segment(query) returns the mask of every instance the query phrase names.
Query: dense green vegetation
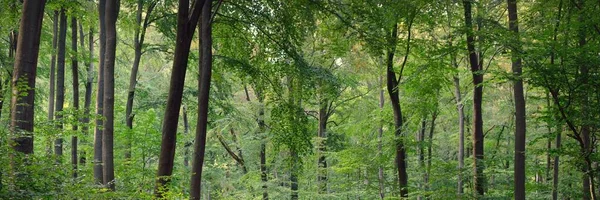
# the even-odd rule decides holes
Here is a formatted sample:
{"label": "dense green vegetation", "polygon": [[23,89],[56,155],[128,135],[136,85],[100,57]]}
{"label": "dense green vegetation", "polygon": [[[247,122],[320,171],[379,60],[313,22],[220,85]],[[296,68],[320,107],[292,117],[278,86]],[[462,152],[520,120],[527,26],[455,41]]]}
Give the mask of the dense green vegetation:
{"label": "dense green vegetation", "polygon": [[600,127],[600,2],[590,0],[462,0],[152,0],[0,0],[0,156],[0,199],[413,199],[596,199],[600,194],[600,155],[597,150]]}

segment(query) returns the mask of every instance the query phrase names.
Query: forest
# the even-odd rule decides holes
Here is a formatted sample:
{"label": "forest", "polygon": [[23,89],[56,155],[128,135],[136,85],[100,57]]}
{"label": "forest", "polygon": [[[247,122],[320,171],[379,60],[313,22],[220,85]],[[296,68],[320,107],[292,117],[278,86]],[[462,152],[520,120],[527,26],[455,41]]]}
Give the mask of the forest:
{"label": "forest", "polygon": [[0,199],[317,199],[554,199],[597,200],[600,196],[600,155],[597,138],[600,134],[600,1],[585,0],[0,0]]}

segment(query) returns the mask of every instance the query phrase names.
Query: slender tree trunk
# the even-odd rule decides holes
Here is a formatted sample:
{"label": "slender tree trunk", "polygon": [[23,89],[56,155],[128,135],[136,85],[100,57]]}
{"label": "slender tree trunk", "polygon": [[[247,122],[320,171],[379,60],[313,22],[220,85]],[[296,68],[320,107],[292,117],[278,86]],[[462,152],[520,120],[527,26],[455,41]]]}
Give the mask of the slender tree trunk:
{"label": "slender tree trunk", "polygon": [[298,190],[298,177],[299,169],[298,165],[299,161],[299,157],[296,151],[292,150],[291,151],[291,163],[290,178],[291,200],[297,200],[299,199]]}
{"label": "slender tree trunk", "polygon": [[[64,105],[65,95],[65,65],[66,43],[67,17],[64,8],[61,8],[60,14],[58,46],[57,71],[57,89],[56,104],[55,108],[57,113],[55,117],[58,121],[58,129],[61,130],[63,129],[63,115],[62,113]],[[54,151],[57,156],[57,162],[60,162],[62,160],[63,150],[63,138],[59,138],[55,140],[55,149]]]}
{"label": "slender tree trunk", "polygon": [[515,134],[514,180],[514,196],[516,200],[524,200],[526,191],[525,186],[526,175],[525,172],[525,157],[526,135],[526,113],[524,93],[522,77],[521,78],[522,70],[521,60],[520,56],[521,52],[518,24],[517,4],[516,0],[507,0],[508,7],[509,29],[515,34],[511,43],[512,61],[512,70],[515,77],[513,81],[515,108]]}
{"label": "slender tree trunk", "polygon": [[[73,105],[76,118],[79,119],[79,84],[78,71],[77,48],[77,21],[75,17],[71,17],[71,50],[75,54],[71,56],[72,72],[73,101]],[[77,155],[78,151],[78,139],[76,135],[72,136],[71,149],[71,162],[73,169],[73,173],[72,171],[73,178],[77,178],[78,159]],[[78,131],[78,125],[79,120],[72,125],[74,132]]]}
{"label": "slender tree trunk", "polygon": [[327,131],[327,122],[329,117],[328,110],[328,100],[322,99],[320,104],[319,113],[318,131],[319,143],[319,147],[318,152],[319,150],[318,169],[318,178],[317,176],[319,192],[322,194],[327,193],[327,163],[325,153],[326,149]]}
{"label": "slender tree trunk", "polygon": [[99,45],[100,47],[99,52],[98,79],[97,83],[96,108],[95,133],[94,131],[94,178],[96,183],[103,184],[103,165],[102,160],[103,156],[103,152],[102,148],[103,144],[102,137],[103,139],[103,127],[102,129],[103,119],[99,116],[103,116],[104,105],[103,101],[104,97],[104,64],[105,54],[106,38],[105,9],[105,4],[106,0],[99,0],[98,8],[99,10]]}
{"label": "slender tree trunk", "polygon": [[55,81],[56,67],[56,52],[58,40],[58,23],[59,13],[56,9],[54,12],[53,19],[53,30],[52,49],[51,64],[49,78],[49,89],[48,104],[49,102],[48,109],[48,120],[52,121],[54,118],[55,91],[55,87],[56,79]]}
{"label": "slender tree trunk", "polygon": [[[33,153],[34,108],[35,92],[35,81],[37,68],[42,21],[44,12],[45,0],[36,1],[28,0],[24,0],[19,31],[20,33],[17,42],[17,50],[15,56],[12,84],[12,94],[11,102],[13,106],[11,108],[11,121],[10,126],[15,136],[12,140],[14,143],[13,149],[18,152],[29,154]],[[23,85],[27,85],[27,89],[23,91]]]}
{"label": "slender tree trunk", "polygon": [[264,119],[264,97],[262,91],[258,88],[254,88],[259,104],[258,118],[257,121],[259,127],[259,131],[261,135],[260,157],[260,166],[261,178],[263,193],[263,200],[268,200],[268,185],[267,187],[268,180],[267,173],[268,175],[266,164],[266,139],[263,135],[265,134],[266,130],[266,125]]}
{"label": "slender tree trunk", "polygon": [[106,0],[105,11],[105,26],[106,41],[104,65],[104,95],[103,102],[104,106],[103,113],[104,120],[103,125],[103,136],[102,138],[103,144],[102,148],[103,152],[102,162],[103,160],[103,183],[111,190],[115,191],[114,174],[113,141],[114,125],[114,72],[117,40],[116,23],[119,11],[119,0]]}
{"label": "slender tree trunk", "polygon": [[[83,125],[82,130],[83,134],[87,136],[89,134],[90,120],[90,112],[92,93],[93,75],[93,47],[94,43],[93,36],[93,30],[94,29],[90,28],[88,34],[88,45],[89,51],[88,57],[89,61],[85,61],[84,63],[86,67],[86,74],[87,74],[86,78],[85,91],[84,102]],[[80,164],[85,164],[87,159],[85,150],[81,153]],[[85,48],[84,42],[85,38],[84,38],[83,34],[79,35],[82,36],[81,42],[82,40],[81,45],[82,49]],[[81,33],[83,32],[82,26],[80,22]],[[83,142],[88,139],[81,141]],[[86,145],[88,145],[86,141]]]}
{"label": "slender tree trunk", "polygon": [[[384,183],[385,182],[384,171],[383,165],[380,164],[378,168],[378,174],[379,192],[379,196],[381,200],[383,200],[385,196],[385,192]],[[382,151],[383,142],[382,144],[383,130],[383,121],[382,121],[379,127],[378,132],[378,152],[379,156],[377,157],[380,157],[383,152]],[[384,106],[384,90],[382,86],[383,84],[383,76],[379,76],[379,81],[381,89],[380,88],[379,97],[379,106],[380,110],[383,110]]]}
{"label": "slender tree trunk", "polygon": [[[553,176],[552,199],[554,200],[558,200],[559,174],[560,170],[559,161],[560,156],[558,154],[554,157]],[[563,1],[561,0],[559,3],[556,23],[555,24],[553,34],[553,42],[556,43],[557,41],[558,28],[559,28],[562,11]],[[555,146],[556,150],[560,150],[561,146],[561,138],[562,126],[557,126],[556,129],[557,134],[556,139]],[[555,64],[555,51],[556,51],[554,46],[552,46],[552,49],[550,57],[550,64],[553,65]],[[554,119],[558,120],[558,116]]]}
{"label": "slender tree trunk", "polygon": [[408,197],[408,193],[407,182],[408,179],[406,165],[406,151],[404,147],[404,143],[402,134],[403,118],[399,100],[399,93],[398,91],[399,81],[396,77],[394,69],[393,70],[394,55],[397,37],[397,31],[398,27],[397,24],[394,24],[390,36],[390,46],[387,53],[387,89],[390,97],[394,115],[394,131],[396,139],[396,156],[395,160],[398,172],[398,177],[400,193],[400,197]]}
{"label": "slender tree trunk", "polygon": [[190,199],[196,200],[200,199],[202,174],[202,168],[204,159],[206,140],[207,123],[209,106],[210,87],[212,70],[212,35],[211,14],[212,0],[205,0],[202,8],[200,25],[201,27],[200,35],[201,41],[200,47],[201,63],[201,70],[198,81],[199,92],[198,97],[198,116],[196,133],[192,167],[192,172],[190,188]]}
{"label": "slender tree trunk", "polygon": [[[188,117],[187,106],[185,105],[182,106],[183,112],[183,116],[184,130],[184,134],[187,135],[189,134],[189,126]],[[187,168],[189,165],[189,156],[190,152],[189,148],[192,144],[191,142],[187,141],[186,142],[184,148],[184,166]]]}
{"label": "slender tree trunk", "polygon": [[[427,163],[426,167],[425,184],[425,190],[428,191],[430,187],[431,165],[432,167],[432,156],[433,138],[435,127],[436,120],[438,115],[438,109],[436,104],[436,107],[433,113],[432,112],[432,117],[430,127],[427,145]],[[429,195],[426,195],[426,199],[430,199]]]}
{"label": "slender tree trunk", "polygon": [[[419,189],[425,190],[424,186],[426,183],[426,176],[425,155],[425,151],[424,146],[425,141],[426,123],[427,125],[426,117],[421,118],[421,126],[417,136],[418,146],[417,152],[418,154],[418,161],[419,169],[422,170],[422,182],[419,183]],[[422,199],[422,196],[418,196],[417,199],[420,200]]]}
{"label": "slender tree trunk", "polygon": [[478,195],[483,196],[485,192],[486,182],[483,172],[485,168],[484,163],[484,142],[483,131],[482,108],[482,102],[483,86],[481,85],[483,81],[483,72],[480,64],[480,60],[477,55],[475,48],[475,42],[472,27],[472,16],[471,0],[464,0],[463,2],[466,31],[467,47],[469,54],[469,61],[471,68],[471,72],[473,75],[473,84],[474,88],[473,95],[473,132],[472,136],[473,144],[473,155],[474,162],[473,166],[474,172],[474,178],[473,182],[475,187],[475,191]]}
{"label": "slender tree trunk", "polygon": [[[173,66],[170,81],[169,92],[162,127],[162,134],[161,147],[155,192],[156,198],[162,198],[166,190],[165,186],[170,180],[173,168],[175,152],[176,136],[176,132],[178,124],[179,113],[183,93],[183,89],[188,61],[189,51],[194,32],[194,28],[197,24],[200,15],[200,11],[204,4],[204,0],[199,0],[195,1],[193,7],[189,9],[189,0],[179,0],[177,26],[177,40],[175,50]],[[193,190],[200,190],[198,181],[198,187]],[[194,159],[198,156],[199,155],[194,155]],[[195,197],[199,198],[199,194]]]}

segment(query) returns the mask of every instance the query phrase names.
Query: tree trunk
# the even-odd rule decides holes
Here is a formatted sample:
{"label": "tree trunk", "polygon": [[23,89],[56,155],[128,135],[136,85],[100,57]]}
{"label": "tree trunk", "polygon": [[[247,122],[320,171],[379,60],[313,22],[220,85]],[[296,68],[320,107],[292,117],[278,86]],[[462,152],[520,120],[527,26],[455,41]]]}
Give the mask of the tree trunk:
{"label": "tree trunk", "polygon": [[119,0],[106,0],[105,11],[105,26],[106,41],[104,65],[104,94],[103,102],[104,106],[103,113],[104,120],[103,125],[103,136],[102,138],[103,144],[102,148],[103,152],[102,162],[103,160],[103,183],[111,190],[115,191],[114,174],[113,141],[114,137],[114,81],[115,83],[114,74],[115,61],[117,41],[116,23],[119,11]]}
{"label": "tree trunk", "polygon": [[518,25],[517,5],[516,0],[507,0],[508,8],[509,28],[515,35],[513,36],[510,48],[512,53],[512,70],[515,77],[513,81],[515,108],[515,142],[514,151],[515,155],[514,160],[514,196],[516,200],[524,200],[526,191],[525,186],[526,175],[525,172],[525,157],[526,135],[526,113],[523,83],[521,75],[522,73],[522,68],[520,55],[521,53],[521,49]]}
{"label": "tree trunk", "polygon": [[406,155],[402,133],[403,119],[402,113],[399,101],[399,95],[398,88],[399,84],[393,67],[395,47],[396,43],[398,26],[395,23],[390,34],[391,39],[390,46],[387,52],[387,87],[388,93],[390,97],[394,115],[394,123],[395,127],[394,131],[396,139],[396,156],[395,160],[398,172],[398,177],[400,193],[400,197],[408,197],[407,179],[406,159]]}
{"label": "tree trunk", "polygon": [[[100,27],[99,34],[99,57],[98,74],[96,104],[96,116],[103,116],[104,105],[103,101],[104,97],[104,66],[105,52],[106,38],[105,9],[105,4],[106,0],[99,0],[98,8],[99,10],[99,23]],[[103,152],[102,148],[103,144],[102,140],[103,136],[103,129],[102,127],[103,121],[101,117],[96,117],[95,123],[94,142],[94,178],[96,183],[103,184],[103,165],[102,160],[103,156]]]}
{"label": "tree trunk", "polygon": [[259,107],[258,116],[257,122],[259,127],[259,131],[261,135],[260,157],[260,166],[261,178],[263,193],[263,200],[268,200],[268,185],[267,187],[268,180],[267,173],[268,175],[266,164],[266,138],[262,135],[266,133],[267,128],[264,120],[264,97],[262,92],[259,88],[255,87],[255,93],[259,103]]}
{"label": "tree trunk", "polygon": [[[71,56],[72,76],[73,98],[73,105],[76,118],[79,119],[79,85],[78,71],[77,48],[77,21],[75,17],[71,17],[71,49],[74,54]],[[73,169],[73,173],[72,171],[73,178],[77,178],[78,159],[77,155],[78,151],[78,140],[77,135],[73,135],[71,145],[72,145],[71,152],[71,162]],[[75,133],[79,132],[78,131],[78,124],[79,120],[72,125],[72,127]]]}
{"label": "tree trunk", "polygon": [[[559,174],[560,169],[559,162],[559,155],[557,154],[554,158],[554,164],[553,162],[554,167],[553,172],[553,180],[552,195],[552,199],[554,200],[558,200]],[[559,126],[557,130],[557,134],[555,146],[556,150],[560,150],[561,146],[561,133],[562,131]]]}
{"label": "tree trunk", "polygon": [[[191,40],[193,39],[194,28],[198,22],[200,11],[204,4],[204,0],[196,0],[191,10],[189,7],[189,0],[179,0],[177,26],[177,40],[175,50],[174,59],[170,82],[169,91],[162,128],[161,152],[160,153],[155,194],[157,198],[162,198],[166,189],[164,187],[169,181],[173,168],[175,152],[176,134],[183,90]],[[193,11],[188,18],[189,10]]]}
{"label": "tree trunk", "polygon": [[[432,154],[433,140],[433,136],[435,128],[435,124],[438,114],[438,109],[436,104],[436,107],[433,113],[432,112],[432,117],[430,127],[427,145],[427,161],[425,179],[425,190],[429,192],[430,184],[431,169],[432,163]],[[429,195],[426,195],[426,199],[430,199]]]}
{"label": "tree trunk", "polygon": [[[55,117],[58,122],[58,129],[61,130],[63,129],[63,115],[62,113],[64,105],[65,95],[65,65],[66,43],[67,17],[64,8],[61,8],[60,14],[58,46],[57,71],[57,89],[56,104],[55,108],[57,113]],[[55,140],[55,149],[54,151],[57,156],[57,162],[61,162],[63,153],[63,138],[59,138]]]}
{"label": "tree trunk", "polygon": [[54,118],[55,91],[55,87],[56,79],[55,81],[56,67],[56,50],[58,41],[58,25],[59,13],[56,9],[54,12],[53,19],[53,30],[52,49],[51,64],[49,78],[49,82],[48,113],[48,120],[52,121]]}
{"label": "tree trunk", "polygon": [[[422,175],[423,180],[422,181],[419,185],[420,189],[424,189],[424,185],[426,184],[425,159],[425,154],[424,156],[425,151],[424,149],[426,126],[426,117],[421,118],[421,126],[417,136],[418,147],[417,152],[418,156],[418,160],[419,170],[423,170]],[[420,200],[422,199],[422,196],[418,196],[417,199]]]}
{"label": "tree trunk", "polygon": [[290,178],[291,200],[297,200],[299,199],[298,190],[298,176],[299,170],[300,170],[298,166],[299,162],[299,157],[297,153],[293,150],[291,150],[291,161]]}
{"label": "tree trunk", "polygon": [[[13,150],[26,154],[33,154],[34,111],[35,89],[35,81],[37,68],[42,21],[44,12],[45,0],[36,1],[28,0],[24,0],[19,29],[20,34],[17,43],[17,50],[15,56],[12,84],[12,94],[11,102],[13,106],[11,108],[11,131],[16,136],[12,139],[14,143]],[[23,92],[23,85],[27,86]]]}
{"label": "tree trunk", "polygon": [[202,174],[202,168],[204,159],[206,140],[207,122],[209,106],[209,99],[212,68],[212,37],[211,14],[212,0],[205,0],[203,5],[201,14],[200,49],[201,60],[200,64],[201,73],[200,71],[198,82],[199,91],[198,98],[198,117],[192,167],[192,172],[190,188],[190,199],[196,200],[200,199]]}
{"label": "tree trunk", "polygon": [[[383,165],[380,164],[378,168],[378,176],[379,192],[379,196],[381,200],[383,200],[385,196],[385,192],[384,183],[385,182],[384,171]],[[379,94],[379,106],[380,110],[384,110],[384,97],[383,80],[383,76],[380,75],[379,78],[380,87],[381,87]],[[383,121],[382,121],[379,127],[378,132],[378,152],[379,156],[377,157],[381,157],[383,153],[382,150],[383,142],[382,144],[383,130]]]}
{"label": "tree trunk", "polygon": [[[84,103],[83,124],[82,131],[84,135],[89,135],[90,119],[90,110],[92,94],[93,74],[93,49],[94,43],[93,34],[93,30],[94,29],[90,28],[88,34],[88,40],[89,56],[88,54],[89,61],[85,62],[87,76],[86,77],[85,92]],[[80,159],[80,164],[85,164],[87,159],[86,158],[86,153],[84,150]],[[79,34],[82,36],[81,43],[82,48],[85,48],[85,45],[83,45],[84,38],[83,38],[83,34]],[[82,26],[79,27],[82,28]]]}
{"label": "tree trunk", "polygon": [[475,48],[475,44],[472,27],[472,16],[471,0],[464,0],[463,2],[466,31],[467,47],[469,54],[469,61],[471,68],[471,72],[473,76],[473,84],[474,88],[473,95],[473,132],[472,136],[473,144],[473,156],[474,161],[473,165],[474,173],[474,180],[473,180],[475,191],[478,195],[483,196],[485,192],[486,182],[483,172],[485,168],[484,161],[484,141],[483,132],[482,109],[482,102],[483,86],[481,85],[483,81],[483,72],[480,64],[480,60],[477,55]]}
{"label": "tree trunk", "polygon": [[[183,112],[183,116],[184,130],[184,134],[187,135],[189,134],[189,126],[188,117],[187,106],[185,105],[182,106]],[[185,145],[184,146],[184,166],[187,168],[189,165],[189,157],[190,151],[189,153],[189,148],[192,144],[192,142],[186,141]]]}
{"label": "tree trunk", "polygon": [[319,143],[318,144],[319,157],[318,161],[317,178],[318,183],[319,193],[323,194],[327,193],[327,163],[325,154],[326,149],[327,131],[327,122],[329,117],[328,108],[328,99],[321,99],[319,111],[318,132]]}

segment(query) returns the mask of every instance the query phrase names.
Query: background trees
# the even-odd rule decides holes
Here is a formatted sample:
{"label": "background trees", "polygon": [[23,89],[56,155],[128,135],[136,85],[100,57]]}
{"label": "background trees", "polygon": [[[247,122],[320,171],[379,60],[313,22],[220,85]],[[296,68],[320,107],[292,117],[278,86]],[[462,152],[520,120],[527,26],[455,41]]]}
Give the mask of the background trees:
{"label": "background trees", "polygon": [[[500,1],[403,0],[399,1],[324,0],[275,1],[271,0],[233,1],[137,1],[50,1],[35,19],[39,25],[39,45],[35,40],[36,31],[23,31],[18,25],[30,19],[25,16],[29,1],[0,0],[0,87],[0,154],[12,156],[0,158],[0,199],[75,198],[94,199],[121,198],[268,199],[341,199],[428,198],[432,199],[483,198],[548,199],[594,199],[598,194],[597,137],[600,100],[598,75],[599,4],[592,0]],[[58,153],[71,150],[73,162],[62,162],[64,158],[51,152]],[[23,66],[35,71],[21,84]],[[93,151],[93,164],[76,162]],[[22,54],[38,60],[38,64],[20,59]],[[21,159],[20,147],[28,147],[26,159]],[[78,66],[64,71],[64,65],[70,63]],[[80,95],[86,99],[83,108],[79,108]],[[96,106],[95,112],[88,111],[93,102]],[[86,127],[95,128],[93,135]],[[85,91],[78,89],[85,82]]]}

